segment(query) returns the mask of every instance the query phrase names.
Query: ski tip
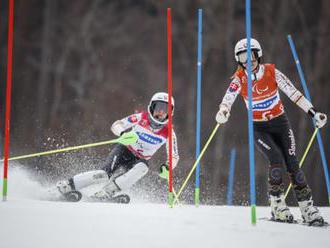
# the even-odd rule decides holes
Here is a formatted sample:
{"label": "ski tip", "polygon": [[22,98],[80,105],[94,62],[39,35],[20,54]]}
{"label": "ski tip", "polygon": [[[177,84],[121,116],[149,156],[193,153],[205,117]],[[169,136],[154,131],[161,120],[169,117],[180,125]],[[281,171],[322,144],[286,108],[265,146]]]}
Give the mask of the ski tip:
{"label": "ski tip", "polygon": [[125,194],[119,194],[121,195],[117,195],[110,198],[102,199],[98,199],[94,197],[88,197],[87,200],[89,202],[108,203],[125,204],[126,204],[130,203],[130,199],[129,195]]}

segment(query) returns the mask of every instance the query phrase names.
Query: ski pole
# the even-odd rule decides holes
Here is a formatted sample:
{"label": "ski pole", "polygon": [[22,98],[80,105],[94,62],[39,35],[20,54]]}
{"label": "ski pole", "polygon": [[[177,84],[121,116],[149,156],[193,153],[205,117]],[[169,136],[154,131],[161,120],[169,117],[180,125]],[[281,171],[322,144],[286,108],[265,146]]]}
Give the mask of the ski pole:
{"label": "ski pole", "polygon": [[217,124],[211,134],[205,145],[197,159],[193,165],[193,166],[190,172],[185,180],[178,193],[177,196],[176,195],[173,203],[174,203],[179,200],[179,197],[182,192],[188,181],[195,169],[197,165],[203,156],[210,143],[217,131],[220,125],[221,124]]}
{"label": "ski pole", "polygon": [[[298,55],[295,48],[291,35],[288,35],[288,39],[290,46],[295,62],[304,91],[305,94],[307,99],[311,102],[311,97],[308,90],[307,85]],[[330,204],[330,180],[328,166],[326,157],[325,153],[321,134],[318,131],[317,136],[317,140],[319,147],[324,174],[325,179],[327,188],[328,198],[329,206]],[[314,125],[315,127],[315,123],[314,121]]]}
{"label": "ski pole", "polygon": [[[314,140],[318,131],[318,128],[315,128],[314,132],[311,138],[303,155],[299,163],[299,168],[301,168],[307,155]],[[286,191],[285,196],[285,200],[289,192],[292,187],[292,183],[290,183]]]}
{"label": "ski pole", "polygon": [[[7,159],[10,161],[23,159],[41,156],[58,153],[87,148],[104,145],[116,143],[119,143],[125,145],[132,144],[136,142],[138,138],[137,134],[133,131],[125,133],[123,135],[116,139],[94,143],[76,146],[47,151],[36,153],[24,155],[14,157]],[[2,159],[0,162],[4,161]]]}

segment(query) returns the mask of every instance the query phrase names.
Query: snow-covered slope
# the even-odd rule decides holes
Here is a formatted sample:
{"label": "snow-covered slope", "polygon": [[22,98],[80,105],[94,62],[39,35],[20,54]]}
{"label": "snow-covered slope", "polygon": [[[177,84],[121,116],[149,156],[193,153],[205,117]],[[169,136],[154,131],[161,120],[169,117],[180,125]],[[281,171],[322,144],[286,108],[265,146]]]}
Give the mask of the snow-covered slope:
{"label": "snow-covered slope", "polygon": [[[11,173],[9,193],[7,202],[0,202],[0,248],[43,248],[88,247],[103,248],[139,247],[143,248],[172,247],[212,247],[217,248],[226,247],[275,247],[329,247],[330,235],[330,228],[307,227],[296,224],[282,224],[259,220],[256,226],[250,225],[250,207],[204,206],[178,206],[172,209],[166,205],[149,203],[135,203],[126,205],[103,203],[92,203],[84,202],[74,203],[43,201],[37,199],[43,190],[37,183],[33,182],[21,173]],[[257,214],[258,218],[269,216],[269,208],[257,207]],[[322,213],[326,219],[330,221],[330,208],[321,208]],[[298,208],[292,208],[295,216],[299,217]]]}

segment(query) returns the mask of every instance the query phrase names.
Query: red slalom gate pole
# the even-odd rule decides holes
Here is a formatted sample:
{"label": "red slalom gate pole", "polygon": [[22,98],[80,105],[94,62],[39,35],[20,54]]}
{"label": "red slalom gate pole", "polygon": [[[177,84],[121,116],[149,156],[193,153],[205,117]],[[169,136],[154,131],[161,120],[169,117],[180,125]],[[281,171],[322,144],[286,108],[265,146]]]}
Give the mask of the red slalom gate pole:
{"label": "red slalom gate pole", "polygon": [[13,42],[13,35],[14,13],[14,0],[9,0],[9,5],[8,28],[8,50],[7,73],[6,96],[6,104],[5,123],[5,127],[4,150],[4,163],[3,186],[3,201],[7,201],[7,189],[8,167],[9,150],[10,128],[10,118],[11,96],[12,74],[12,64]]}
{"label": "red slalom gate pole", "polygon": [[169,159],[168,157],[169,165],[169,178],[168,182],[169,188],[168,202],[170,207],[173,207],[173,183],[172,162],[172,39],[171,18],[171,10],[169,7],[167,10],[167,32],[168,54],[168,106],[168,113],[169,117],[168,124],[168,129],[169,155]]}

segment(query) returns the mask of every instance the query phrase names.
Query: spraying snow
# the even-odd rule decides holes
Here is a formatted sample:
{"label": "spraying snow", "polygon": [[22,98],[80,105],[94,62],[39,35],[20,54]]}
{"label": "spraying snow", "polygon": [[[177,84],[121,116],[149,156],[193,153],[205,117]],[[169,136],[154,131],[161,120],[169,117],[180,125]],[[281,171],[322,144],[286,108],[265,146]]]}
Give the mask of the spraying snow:
{"label": "spraying snow", "polygon": [[[0,230],[1,248],[39,248],[92,247],[105,248],[114,247],[119,248],[144,247],[157,248],[173,246],[174,247],[288,247],[328,247],[329,239],[329,228],[308,227],[297,224],[284,224],[258,220],[256,227],[250,224],[250,207],[204,206],[177,206],[172,209],[165,204],[145,203],[134,202],[128,205],[104,203],[95,203],[81,202],[75,203],[44,201],[40,200],[44,192],[44,186],[36,182],[32,175],[21,168],[11,168],[9,176],[8,202],[0,202],[0,217],[1,221]],[[270,209],[265,207],[257,207],[257,214],[259,218],[269,216]],[[321,208],[322,213],[326,220],[330,221],[330,208]],[[296,218],[300,218],[298,208],[291,208]]]}
{"label": "spraying snow", "polygon": [[[45,188],[38,181],[35,176],[28,171],[22,168],[18,163],[14,163],[14,164],[10,166],[8,173],[8,195],[10,198],[29,199],[40,199],[45,193]],[[2,185],[3,174],[3,170],[1,170],[1,183]]]}

